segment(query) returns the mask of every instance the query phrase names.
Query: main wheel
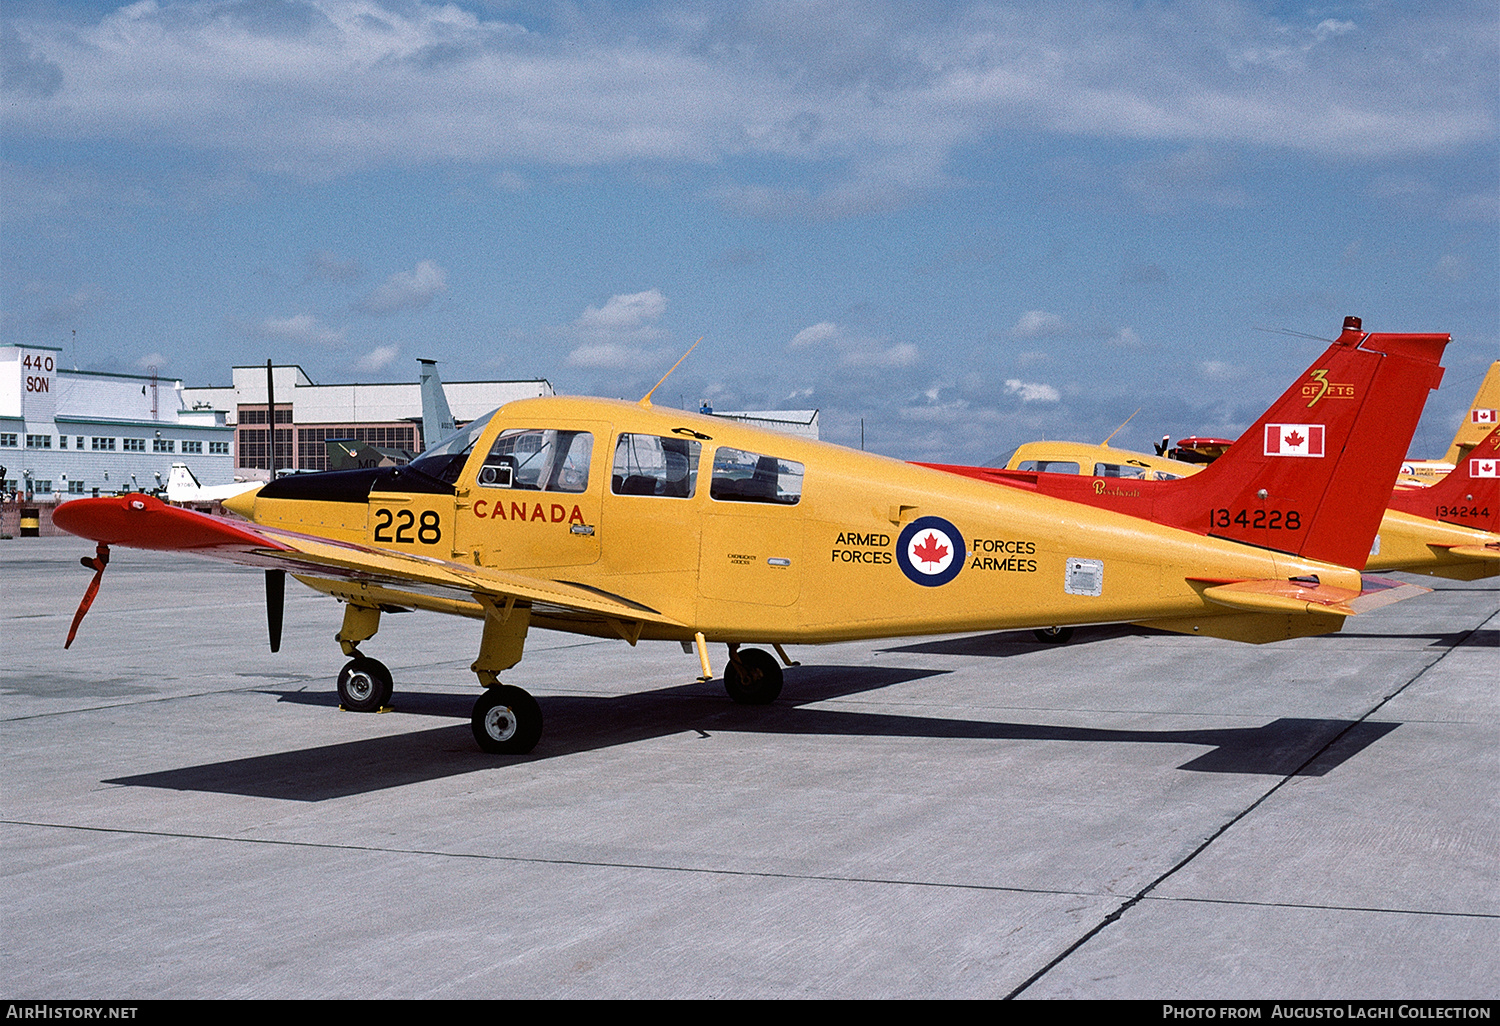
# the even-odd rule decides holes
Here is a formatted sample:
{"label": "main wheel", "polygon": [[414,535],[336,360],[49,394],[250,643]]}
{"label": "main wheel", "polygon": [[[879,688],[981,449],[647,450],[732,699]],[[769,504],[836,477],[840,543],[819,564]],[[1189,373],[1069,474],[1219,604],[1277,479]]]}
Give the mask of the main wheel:
{"label": "main wheel", "polygon": [[773,656],[760,649],[746,649],[738,653],[738,666],[733,659],[727,664],[723,674],[725,688],[730,698],[737,703],[759,705],[772,703],[780,694],[783,686],[783,672]]}
{"label": "main wheel", "polygon": [[500,685],[486,689],[476,702],[471,717],[471,723],[474,736],[481,749],[492,754],[526,754],[533,750],[541,735],[543,723],[539,705],[529,693],[519,687]]}
{"label": "main wheel", "polygon": [[1074,632],[1073,627],[1053,627],[1044,629],[1033,630],[1034,637],[1040,642],[1048,644],[1065,644],[1070,640]]}
{"label": "main wheel", "polygon": [[388,704],[393,692],[393,680],[390,672],[384,664],[372,658],[357,656],[344,666],[338,678],[337,688],[341,704],[347,710],[359,712],[374,712]]}

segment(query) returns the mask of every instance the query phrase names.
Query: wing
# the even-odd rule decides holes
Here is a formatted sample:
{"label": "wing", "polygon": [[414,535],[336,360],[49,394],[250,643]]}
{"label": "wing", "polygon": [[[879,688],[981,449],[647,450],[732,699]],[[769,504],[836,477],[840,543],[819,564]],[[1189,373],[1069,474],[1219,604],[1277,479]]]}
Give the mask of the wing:
{"label": "wing", "polygon": [[95,591],[110,545],[191,553],[243,565],[323,579],[344,580],[485,605],[521,602],[552,611],[609,623],[634,625],[634,630],[617,630],[630,641],[646,623],[679,628],[685,625],[641,603],[584,585],[425,556],[398,552],[224,519],[168,505],[147,494],[72,500],[56,508],[52,522],[62,529],[97,542],[100,548],[98,559],[83,561],[96,569],[96,578],[75,621],[75,629]]}

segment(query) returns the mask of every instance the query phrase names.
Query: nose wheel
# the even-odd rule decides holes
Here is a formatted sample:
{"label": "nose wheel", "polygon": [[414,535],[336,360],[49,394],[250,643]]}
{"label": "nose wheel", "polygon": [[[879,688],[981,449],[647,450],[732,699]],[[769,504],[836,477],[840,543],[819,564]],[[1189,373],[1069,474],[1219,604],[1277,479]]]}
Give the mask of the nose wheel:
{"label": "nose wheel", "polygon": [[531,695],[521,688],[505,685],[498,685],[486,689],[476,702],[471,717],[473,735],[481,749],[492,754],[527,754],[534,748],[542,733],[542,715],[539,705]]}
{"label": "nose wheel", "polygon": [[348,710],[358,712],[374,712],[389,704],[393,691],[393,679],[387,667],[377,660],[359,655],[347,663],[340,673],[337,686],[341,706]]}

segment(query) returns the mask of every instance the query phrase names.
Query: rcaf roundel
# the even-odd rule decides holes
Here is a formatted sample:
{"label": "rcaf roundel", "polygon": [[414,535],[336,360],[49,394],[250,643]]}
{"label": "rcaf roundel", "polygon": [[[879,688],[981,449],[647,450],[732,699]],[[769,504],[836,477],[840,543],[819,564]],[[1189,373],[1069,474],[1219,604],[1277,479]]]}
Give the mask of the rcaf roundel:
{"label": "rcaf roundel", "polygon": [[966,550],[961,532],[950,522],[943,518],[930,516],[919,518],[907,526],[898,537],[896,548],[897,561],[905,575],[917,584],[933,587],[945,584],[954,579],[963,568],[966,557]]}

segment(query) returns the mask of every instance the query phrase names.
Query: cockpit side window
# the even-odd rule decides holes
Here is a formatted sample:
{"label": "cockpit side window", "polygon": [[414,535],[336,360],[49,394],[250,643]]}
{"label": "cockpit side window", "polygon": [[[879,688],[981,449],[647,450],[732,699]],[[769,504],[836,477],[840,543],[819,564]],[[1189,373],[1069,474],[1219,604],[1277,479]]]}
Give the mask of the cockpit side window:
{"label": "cockpit side window", "polygon": [[478,473],[478,484],[483,487],[555,492],[579,493],[587,490],[592,449],[592,434],[588,432],[547,429],[508,429],[498,436]]}
{"label": "cockpit side window", "polygon": [[1081,466],[1076,462],[1072,461],[1041,460],[1024,460],[1018,465],[1017,470],[1078,475]]}
{"label": "cockpit side window", "polygon": [[1148,477],[1146,468],[1132,465],[1126,465],[1100,462],[1094,464],[1093,476],[1100,477],[1142,479]]}
{"label": "cockpit side window", "polygon": [[410,463],[410,467],[429,477],[451,484],[455,483],[462,472],[470,452],[496,411],[491,411],[429,448]]}
{"label": "cockpit side window", "polygon": [[612,468],[611,489],[614,494],[690,498],[695,495],[698,465],[701,446],[697,441],[640,434],[623,433],[617,439]]}
{"label": "cockpit side window", "polygon": [[721,447],[714,455],[710,494],[714,500],[795,505],[800,501],[803,488],[804,464],[767,455]]}

